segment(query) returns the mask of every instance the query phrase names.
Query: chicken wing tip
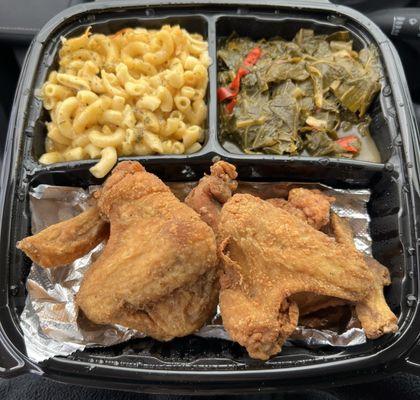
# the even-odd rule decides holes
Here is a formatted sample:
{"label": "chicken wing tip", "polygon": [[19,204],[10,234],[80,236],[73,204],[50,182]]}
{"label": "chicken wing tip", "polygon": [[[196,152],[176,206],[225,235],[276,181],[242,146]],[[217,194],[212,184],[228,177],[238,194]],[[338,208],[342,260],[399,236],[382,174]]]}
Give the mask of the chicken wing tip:
{"label": "chicken wing tip", "polygon": [[216,176],[223,177],[221,176],[227,175],[227,177],[233,180],[237,178],[238,175],[235,166],[225,161],[222,160],[215,163],[210,167],[211,175]]}

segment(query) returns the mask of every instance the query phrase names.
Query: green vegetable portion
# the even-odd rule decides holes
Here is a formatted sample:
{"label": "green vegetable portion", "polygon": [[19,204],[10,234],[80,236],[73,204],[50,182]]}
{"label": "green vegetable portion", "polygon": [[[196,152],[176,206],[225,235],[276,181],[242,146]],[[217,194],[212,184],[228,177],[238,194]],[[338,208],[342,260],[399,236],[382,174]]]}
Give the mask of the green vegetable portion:
{"label": "green vegetable portion", "polygon": [[[347,31],[341,31],[328,35],[315,35],[313,30],[301,29],[291,42],[278,38],[257,40],[232,36],[225,40],[218,51],[218,68],[220,131],[221,139],[234,142],[246,153],[288,154],[297,155],[302,153],[317,156],[355,157],[360,151],[360,138],[369,134],[370,116],[366,113],[380,88],[381,71],[377,51],[373,46],[359,51],[353,50],[353,43]],[[346,135],[346,131],[352,131],[351,135]]]}

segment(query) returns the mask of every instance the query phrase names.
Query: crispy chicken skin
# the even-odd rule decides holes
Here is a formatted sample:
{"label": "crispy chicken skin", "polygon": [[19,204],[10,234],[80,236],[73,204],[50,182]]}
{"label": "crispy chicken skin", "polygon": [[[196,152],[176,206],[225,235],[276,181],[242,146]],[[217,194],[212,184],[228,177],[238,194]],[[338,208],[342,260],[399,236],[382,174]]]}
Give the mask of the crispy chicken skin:
{"label": "crispy chicken skin", "polygon": [[159,340],[167,340],[189,334],[200,328],[212,314],[217,300],[216,266],[217,258],[215,237],[213,232],[190,207],[179,201],[159,178],[149,173],[137,162],[120,162],[96,196],[102,217],[110,222],[110,236],[102,254],[91,266],[85,275],[76,299],[77,303],[86,316],[92,321],[99,324],[117,323],[140,331]]}
{"label": "crispy chicken skin", "polygon": [[[335,201],[334,197],[328,196],[316,189],[294,188],[289,191],[288,200],[281,198],[274,198],[266,200],[277,207],[283,208],[286,211],[304,221],[316,229],[320,229],[327,225],[330,221],[330,212],[331,204]],[[328,308],[344,304],[344,300],[327,296],[319,295],[312,293],[305,292],[296,294],[290,297],[298,306],[300,316],[309,314],[325,308]]]}
{"label": "crispy chicken skin", "polygon": [[[383,291],[384,286],[390,285],[391,281],[390,277],[389,270],[372,257],[365,256],[365,260],[369,267],[372,271],[374,276],[374,285],[373,289],[365,300],[356,304],[356,314],[368,338],[373,339],[377,338],[387,333],[398,331],[397,318],[391,310],[386,302]],[[347,220],[333,213],[331,217],[331,223],[337,243],[341,243],[351,248],[355,248],[354,243],[353,232]]]}
{"label": "crispy chicken skin", "polygon": [[391,310],[386,302],[383,291],[383,287],[390,285],[391,281],[388,269],[370,256],[365,258],[367,263],[374,273],[375,278],[374,289],[364,301],[356,304],[356,314],[365,332],[366,336],[370,339],[375,339],[387,333],[392,333],[397,332],[398,328],[397,322],[397,318]]}
{"label": "crispy chicken skin", "polygon": [[318,230],[327,225],[330,221],[330,210],[331,204],[335,201],[335,197],[327,196],[318,189],[292,188],[289,192],[287,201],[280,198],[269,199],[268,201],[275,206],[283,208],[290,213],[304,220],[313,227]]}
{"label": "crispy chicken skin", "polygon": [[232,339],[246,347],[250,356],[264,360],[279,352],[284,341],[295,328],[298,318],[298,307],[287,299],[292,295],[301,292],[313,292],[318,294],[337,297],[353,302],[359,302],[364,299],[372,288],[373,277],[363,258],[358,252],[339,243],[288,212],[254,196],[243,194],[235,194],[222,208],[219,226],[219,234],[221,241],[219,249],[223,271],[221,282],[220,304],[224,325]]}
{"label": "crispy chicken skin", "polygon": [[280,208],[281,208],[298,218],[305,222],[308,222],[306,216],[303,211],[299,208],[297,208],[287,201],[286,199],[282,198],[273,198],[265,200],[274,206]]}
{"label": "crispy chicken skin", "polygon": [[107,237],[109,233],[109,224],[101,219],[98,208],[94,206],[75,217],[50,226],[36,234],[25,238],[17,243],[17,248],[23,251],[33,261],[39,265],[48,268],[54,268],[68,264],[87,253],[95,247]]}
{"label": "crispy chicken skin", "polygon": [[181,337],[192,333],[196,330],[200,328],[214,315],[218,300],[219,287],[217,277],[217,270],[211,269],[198,279],[173,291],[166,296],[157,301],[146,304],[141,308],[136,308],[127,303],[121,309],[113,318],[113,322],[136,329],[141,332],[145,332],[150,336],[156,339],[164,341],[169,340],[174,337]]}
{"label": "crispy chicken skin", "polygon": [[219,220],[221,208],[226,201],[230,198],[237,187],[237,174],[235,166],[224,161],[218,161],[210,167],[211,174],[201,178],[198,184],[189,194],[185,199],[185,203],[200,214],[201,218],[216,232]]}

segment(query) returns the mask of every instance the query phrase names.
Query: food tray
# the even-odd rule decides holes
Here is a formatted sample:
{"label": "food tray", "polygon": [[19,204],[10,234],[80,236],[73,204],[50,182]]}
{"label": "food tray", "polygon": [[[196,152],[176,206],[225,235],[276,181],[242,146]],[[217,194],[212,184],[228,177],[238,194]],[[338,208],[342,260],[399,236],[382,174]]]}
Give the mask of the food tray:
{"label": "food tray", "polygon": [[[419,150],[418,133],[401,63],[394,47],[374,24],[356,11],[322,1],[287,2],[283,1],[206,1],[123,1],[79,5],[62,12],[44,27],[31,45],[21,75],[10,122],[3,167],[1,171],[0,227],[0,376],[9,377],[28,372],[39,373],[58,381],[119,389],[165,393],[242,393],[291,388],[296,384],[317,385],[333,381],[343,384],[380,376],[382,372],[405,368],[412,370],[420,366],[420,350],[416,345],[420,329],[418,296],[419,264],[418,252],[419,178]],[[159,27],[164,23],[179,24],[186,29],[200,33],[208,40],[210,56],[214,61],[209,69],[208,114],[205,145],[198,153],[187,155],[169,155],[121,158],[139,160],[150,171],[167,181],[196,181],[207,171],[213,160],[219,157],[236,165],[240,179],[250,181],[290,181],[319,182],[337,188],[370,188],[372,192],[369,208],[374,257],[391,269],[392,285],[385,290],[388,303],[399,318],[399,332],[354,347],[306,349],[301,347],[285,347],[279,355],[265,362],[250,359],[238,344],[216,339],[205,339],[192,336],[163,343],[148,339],[140,339],[109,348],[92,349],[66,357],[55,357],[37,365],[26,357],[19,320],[25,299],[25,281],[31,263],[15,246],[15,242],[31,232],[27,190],[40,184],[86,187],[103,182],[90,175],[89,168],[96,162],[88,160],[43,166],[36,161],[42,152],[45,135],[44,123],[48,115],[34,94],[56,63],[60,37],[80,34],[91,24],[94,32],[110,33],[128,26]],[[225,150],[218,139],[216,46],[219,39],[230,34],[233,30],[256,39],[280,34],[290,40],[301,27],[310,27],[321,33],[345,28],[351,32],[356,48],[371,43],[377,46],[384,69],[381,92],[369,110],[372,117],[371,132],[381,155],[381,163],[344,159],[234,154]]]}

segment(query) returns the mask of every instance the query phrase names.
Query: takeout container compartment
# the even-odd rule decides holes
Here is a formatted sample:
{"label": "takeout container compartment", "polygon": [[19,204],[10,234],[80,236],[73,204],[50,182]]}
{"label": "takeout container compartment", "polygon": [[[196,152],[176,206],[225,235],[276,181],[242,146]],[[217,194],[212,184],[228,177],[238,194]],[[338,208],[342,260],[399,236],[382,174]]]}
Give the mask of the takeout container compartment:
{"label": "takeout container compartment", "polygon": [[[276,14],[269,17],[244,15],[232,16],[222,16],[216,19],[216,42],[218,47],[235,32],[239,37],[248,37],[254,40],[267,39],[278,37],[291,41],[301,28],[314,30],[315,34],[330,34],[339,30],[345,30],[349,32],[353,43],[353,48],[357,51],[369,46],[378,44],[367,30],[351,21],[337,17],[332,17],[329,12],[316,14],[316,19],[312,12],[300,12],[285,10],[279,10]],[[384,90],[388,85],[388,78],[386,70],[382,70],[383,75],[380,81],[382,89],[376,96],[367,113],[373,118],[370,127],[370,134],[378,149],[380,156],[380,162],[387,162],[392,154],[393,139],[396,133],[394,127],[388,123],[389,102],[384,97],[389,96],[388,89]],[[242,150],[235,144],[229,141],[225,142],[218,133],[219,142],[223,149],[223,153],[243,154]],[[264,158],[268,155],[254,154],[252,158]],[[281,158],[288,158],[288,155],[275,156]],[[381,53],[380,58],[383,66],[383,57]],[[218,112],[218,121],[220,116]]]}
{"label": "takeout container compartment", "polygon": [[[251,13],[241,10],[241,15],[235,12],[213,14],[196,9],[188,13],[179,6],[175,9],[163,10],[154,9],[138,10],[128,13],[110,14],[106,12],[96,15],[89,15],[77,21],[67,19],[60,24],[55,31],[45,37],[38,57],[40,61],[33,70],[34,81],[30,95],[32,103],[31,112],[25,128],[32,141],[32,149],[27,155],[39,168],[46,168],[36,161],[45,152],[46,122],[50,120],[48,111],[43,109],[41,100],[36,98],[36,89],[40,89],[51,71],[58,68],[58,53],[61,43],[61,37],[71,38],[80,35],[91,25],[93,33],[113,34],[126,27],[140,26],[151,29],[158,29],[165,24],[178,24],[190,32],[199,33],[209,42],[209,53],[213,62],[209,69],[209,87],[207,93],[208,116],[204,126],[205,136],[203,147],[199,152],[189,155],[153,155],[149,158],[159,158],[163,161],[172,159],[190,157],[202,157],[208,159],[213,152],[226,156],[230,153],[236,153],[242,157],[243,153],[234,143],[224,144],[220,141],[218,129],[219,123],[217,101],[217,50],[222,39],[235,32],[244,37],[248,36],[254,39],[271,38],[277,35],[290,41],[301,28],[311,28],[317,33],[331,33],[338,30],[348,30],[354,42],[355,49],[359,50],[371,44],[378,45],[368,30],[353,22],[334,16],[328,11],[314,13],[303,11],[299,12],[279,9],[274,13]],[[389,100],[389,89],[387,73],[385,69],[381,80],[382,90],[375,98],[368,112],[372,117],[371,134],[380,154],[380,162],[385,163],[392,157],[393,141],[397,133],[395,127],[387,114],[395,108]],[[249,155],[250,158],[271,159],[273,155]],[[274,158],[286,160],[297,156],[281,155]],[[303,160],[319,159],[322,157],[298,156]],[[79,163],[94,164],[94,160],[83,160]],[[65,162],[71,169],[75,163]],[[349,160],[355,164],[365,161]],[[131,159],[144,159],[134,155]]]}
{"label": "takeout container compartment", "polygon": [[[317,385],[330,382],[347,383],[368,379],[370,375],[404,368],[414,371],[417,361],[405,362],[408,352],[416,343],[420,321],[418,306],[418,244],[415,228],[419,229],[418,156],[420,150],[414,116],[401,64],[395,50],[383,34],[361,14],[341,6],[304,1],[291,5],[284,1],[267,0],[264,6],[250,0],[237,4],[232,0],[183,3],[173,0],[169,4],[156,0],[145,3],[122,0],[116,3],[93,3],[81,5],[65,11],[47,24],[32,44],[23,68],[12,112],[0,185],[0,353],[0,376],[11,376],[33,371],[59,381],[118,389],[165,393],[248,393],[290,388],[294,385]],[[40,87],[50,69],[54,68],[60,35],[81,34],[87,26],[93,25],[93,31],[112,32],[127,26],[157,27],[165,23],[179,23],[185,28],[197,31],[208,39],[210,55],[214,61],[209,70],[208,109],[208,135],[206,145],[199,153],[186,156],[127,157],[139,161],[150,171],[166,181],[198,181],[216,159],[222,158],[237,165],[240,180],[259,181],[319,182],[338,188],[370,188],[372,192],[369,208],[374,256],[391,269],[392,284],[385,292],[390,306],[399,317],[399,332],[354,347],[309,349],[295,346],[285,347],[279,355],[265,362],[250,359],[238,344],[216,339],[205,339],[192,336],[162,343],[149,338],[136,340],[107,348],[91,349],[66,357],[55,357],[38,365],[26,357],[19,322],[19,316],[25,301],[25,281],[31,263],[15,246],[16,241],[30,233],[29,189],[40,184],[86,187],[103,182],[90,175],[88,169],[97,161],[91,160],[42,166],[36,160],[43,150],[45,113],[39,100],[34,97],[34,90]],[[357,43],[377,43],[385,73],[383,88],[370,111],[373,119],[371,130],[382,156],[382,164],[334,158],[298,157],[235,154],[224,150],[217,137],[216,64],[216,41],[232,31],[262,37],[276,33],[291,38],[301,26],[332,30],[345,27],[351,31]]]}
{"label": "takeout container compartment", "polygon": [[[86,19],[76,23],[64,23],[57,32],[50,36],[46,40],[40,55],[42,62],[37,65],[35,76],[35,83],[34,87],[40,89],[51,71],[59,69],[59,57],[58,53],[61,46],[61,37],[69,38],[78,36],[83,34],[88,27],[92,26],[92,33],[99,33],[107,35],[112,35],[125,28],[143,27],[149,29],[159,29],[164,25],[179,25],[189,32],[201,34],[206,41],[209,37],[209,26],[207,17],[196,12],[189,14],[180,12],[175,15],[171,15],[167,13],[161,16],[155,16],[154,13],[134,12],[128,15],[114,16],[102,15],[100,19],[87,17]],[[45,151],[45,144],[46,132],[45,122],[50,121],[49,112],[43,108],[41,99],[33,98],[36,93],[32,94],[33,103],[31,121],[28,125],[28,131],[32,137],[32,150],[28,155],[36,164],[39,158]],[[205,150],[208,140],[209,124],[210,118],[208,115],[204,127],[205,139],[203,143],[203,148],[192,156],[201,155]],[[208,105],[210,98],[208,90],[205,101]],[[62,164],[67,165],[71,168],[71,164],[68,162]]]}

